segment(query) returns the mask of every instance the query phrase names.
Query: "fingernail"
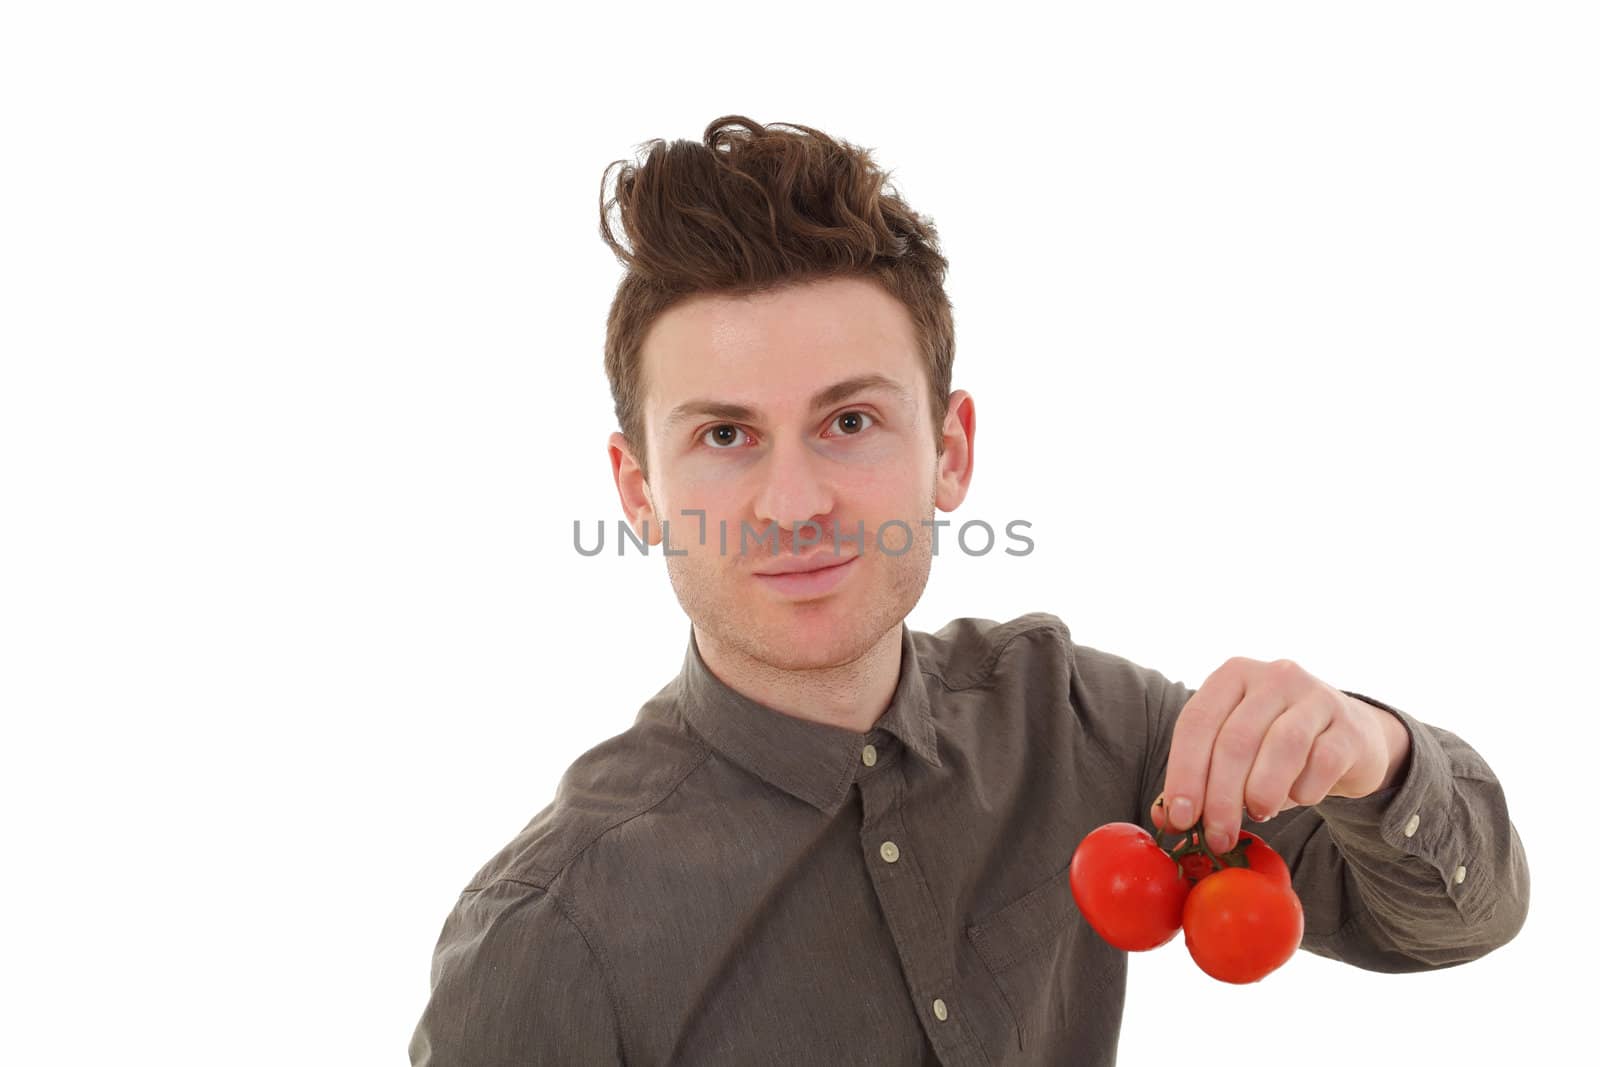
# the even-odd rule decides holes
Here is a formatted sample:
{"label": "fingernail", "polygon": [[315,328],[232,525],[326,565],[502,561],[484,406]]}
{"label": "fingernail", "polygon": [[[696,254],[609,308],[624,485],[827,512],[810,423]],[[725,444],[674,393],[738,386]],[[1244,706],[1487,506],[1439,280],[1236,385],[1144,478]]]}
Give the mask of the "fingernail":
{"label": "fingernail", "polygon": [[1192,825],[1194,818],[1194,811],[1192,802],[1187,797],[1175,797],[1170,799],[1169,806],[1173,828],[1179,830],[1185,829]]}
{"label": "fingernail", "polygon": [[1213,852],[1222,852],[1227,850],[1229,846],[1229,842],[1227,836],[1221,832],[1213,831],[1207,831],[1207,843]]}

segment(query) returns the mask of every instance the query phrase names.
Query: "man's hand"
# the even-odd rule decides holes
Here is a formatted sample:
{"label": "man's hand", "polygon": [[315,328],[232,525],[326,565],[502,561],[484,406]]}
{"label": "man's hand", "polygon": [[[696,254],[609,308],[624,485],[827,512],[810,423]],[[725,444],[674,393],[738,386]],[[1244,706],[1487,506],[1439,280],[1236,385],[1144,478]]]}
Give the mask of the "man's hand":
{"label": "man's hand", "polygon": [[1321,802],[1326,796],[1361,798],[1394,784],[1410,752],[1410,736],[1402,722],[1387,711],[1354,698],[1319,680],[1288,659],[1263,662],[1235,656],[1211,674],[1183,707],[1175,724],[1163,795],[1150,810],[1155,827],[1169,831],[1188,830],[1202,814],[1209,847],[1220,853],[1235,845],[1245,808],[1255,821],[1264,821],[1283,810]]}

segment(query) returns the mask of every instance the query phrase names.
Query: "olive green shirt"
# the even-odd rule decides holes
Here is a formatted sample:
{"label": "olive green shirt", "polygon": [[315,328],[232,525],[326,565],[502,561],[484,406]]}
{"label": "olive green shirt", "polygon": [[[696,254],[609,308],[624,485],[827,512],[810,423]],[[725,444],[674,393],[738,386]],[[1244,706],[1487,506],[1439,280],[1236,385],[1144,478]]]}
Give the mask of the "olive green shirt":
{"label": "olive green shirt", "polygon": [[[563,776],[553,801],[468,883],[445,922],[431,965],[432,993],[409,1045],[412,1064],[430,1067],[528,1067],[541,1064],[846,1065],[1114,1064],[1124,1003],[1128,955],[1102,941],[1078,914],[1066,876],[1073,849],[1094,827],[1117,820],[1150,825],[1149,808],[1162,788],[1174,721],[1194,690],[1123,658],[1076,643],[1059,617],[1034,612],[1006,622],[960,617],[931,635],[902,627],[901,668],[891,705],[865,735],[781,714],[733,691],[706,668],[691,631],[681,673],[641,707],[634,726],[582,755]],[[1304,950],[1374,971],[1407,972],[1464,964],[1508,942],[1523,925],[1530,887],[1525,855],[1497,778],[1461,738],[1363,695],[1348,693],[1399,716],[1413,743],[1398,785],[1365,798],[1333,798],[1245,826],[1284,855],[1305,912]]]}

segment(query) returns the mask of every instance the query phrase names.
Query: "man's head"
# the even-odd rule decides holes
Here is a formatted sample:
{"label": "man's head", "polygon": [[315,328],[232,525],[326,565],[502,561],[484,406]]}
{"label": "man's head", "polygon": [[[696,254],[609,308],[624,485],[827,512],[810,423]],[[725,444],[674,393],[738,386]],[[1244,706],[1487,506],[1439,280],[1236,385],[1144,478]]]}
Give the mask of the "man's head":
{"label": "man's head", "polygon": [[[660,544],[663,519],[671,523],[669,577],[696,631],[782,670],[832,666],[856,659],[899,623],[919,599],[930,568],[933,512],[958,507],[970,481],[974,417],[970,396],[949,390],[954,331],[933,227],[889,192],[867,153],[803,126],[780,131],[734,116],[712,123],[702,143],[656,141],[641,164],[624,164],[613,200],[601,202],[602,233],[627,268],[607,320],[606,363],[621,432],[611,435],[611,458],[624,509],[638,534]],[[762,575],[820,551],[823,565],[848,560],[830,582],[772,579]],[[629,248],[617,243],[606,216],[616,206]],[[757,538],[775,530],[777,552]]]}

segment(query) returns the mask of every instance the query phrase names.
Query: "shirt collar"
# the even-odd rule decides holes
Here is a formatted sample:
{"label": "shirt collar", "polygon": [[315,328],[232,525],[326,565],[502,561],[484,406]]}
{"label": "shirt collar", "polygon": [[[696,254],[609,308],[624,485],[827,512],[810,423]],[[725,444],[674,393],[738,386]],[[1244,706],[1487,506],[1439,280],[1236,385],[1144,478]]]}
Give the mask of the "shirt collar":
{"label": "shirt collar", "polygon": [[831,815],[843,804],[858,771],[864,770],[861,755],[866,743],[885,748],[891,735],[932,766],[941,766],[927,688],[910,628],[902,620],[900,671],[891,703],[867,734],[787,715],[734,691],[705,665],[691,626],[682,670],[678,678],[680,706],[689,725],[723,755],[773,785]]}

